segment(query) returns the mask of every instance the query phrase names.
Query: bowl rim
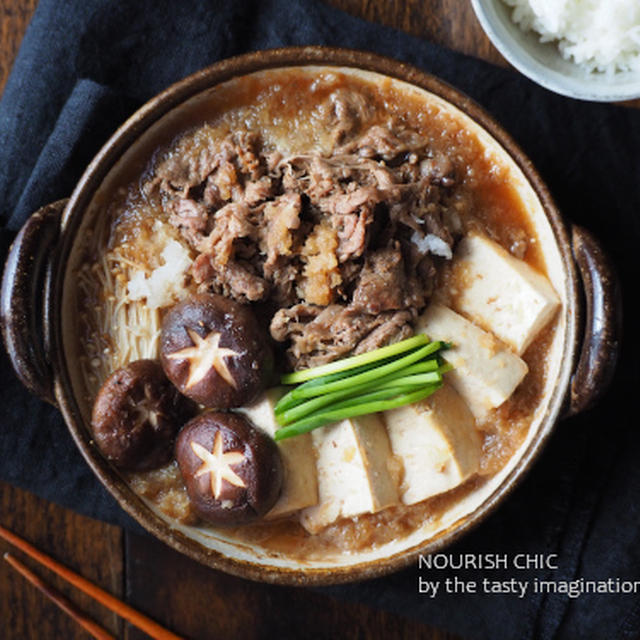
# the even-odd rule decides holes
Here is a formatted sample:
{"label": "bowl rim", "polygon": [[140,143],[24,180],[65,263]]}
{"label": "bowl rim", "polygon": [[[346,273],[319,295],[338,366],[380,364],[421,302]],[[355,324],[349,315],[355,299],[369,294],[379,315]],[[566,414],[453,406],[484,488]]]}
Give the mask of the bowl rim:
{"label": "bowl rim", "polygon": [[[634,83],[623,85],[626,89],[616,89],[615,85],[600,83],[588,84],[545,65],[536,59],[513,33],[521,33],[523,38],[528,34],[512,21],[513,31],[505,27],[493,9],[499,0],[471,0],[474,12],[483,30],[491,42],[505,59],[521,73],[537,84],[557,94],[580,100],[599,102],[620,102],[640,98],[640,74]],[[574,65],[576,69],[581,69],[578,65],[568,60],[567,65]],[[505,11],[511,8],[505,5]],[[550,45],[554,43],[538,43]]]}
{"label": "bowl rim", "polygon": [[[307,46],[273,49],[254,52],[222,60],[177,82],[150,100],[125,121],[109,139],[91,162],[78,182],[63,212],[59,247],[53,260],[46,302],[48,312],[55,396],[71,435],[91,469],[124,510],[149,532],[172,548],[207,566],[241,577],[264,582],[301,586],[338,584],[380,577],[410,565],[422,555],[434,553],[451,544],[480,523],[502,503],[529,470],[546,443],[564,408],[570,378],[562,373],[574,363],[578,336],[579,300],[577,275],[572,258],[570,241],[564,222],[546,186],[531,162],[505,130],[483,109],[464,94],[436,77],[408,64],[369,52],[329,47]],[[540,202],[550,226],[567,275],[566,335],[559,378],[564,375],[567,385],[556,386],[534,437],[504,480],[476,509],[426,542],[379,559],[333,568],[283,568],[264,565],[226,556],[191,539],[158,516],[133,491],[120,475],[98,452],[83,423],[82,414],[75,398],[66,364],[62,333],[62,296],[67,263],[82,216],[96,189],[121,156],[140,135],[170,110],[202,91],[233,78],[269,69],[312,65],[350,67],[386,75],[432,93],[459,109],[493,137],[522,172]]]}

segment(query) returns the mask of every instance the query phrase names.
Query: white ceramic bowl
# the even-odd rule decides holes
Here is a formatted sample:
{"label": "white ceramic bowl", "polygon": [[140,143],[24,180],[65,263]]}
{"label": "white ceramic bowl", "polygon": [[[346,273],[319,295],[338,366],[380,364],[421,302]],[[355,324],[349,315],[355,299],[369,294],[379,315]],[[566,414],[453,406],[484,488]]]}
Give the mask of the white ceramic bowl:
{"label": "white ceramic bowl", "polygon": [[623,101],[640,97],[640,72],[618,72],[610,76],[599,73],[589,72],[562,57],[556,43],[540,43],[538,33],[523,31],[511,18],[512,8],[505,5],[502,0],[471,0],[476,15],[483,29],[494,45],[513,66],[536,83],[559,94],[578,99],[605,102]]}

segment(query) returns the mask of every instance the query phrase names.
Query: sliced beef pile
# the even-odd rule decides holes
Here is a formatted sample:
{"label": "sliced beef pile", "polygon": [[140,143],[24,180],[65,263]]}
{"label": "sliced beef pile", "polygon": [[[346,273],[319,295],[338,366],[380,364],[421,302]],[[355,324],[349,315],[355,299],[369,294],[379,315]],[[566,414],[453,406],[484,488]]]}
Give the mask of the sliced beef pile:
{"label": "sliced beef pile", "polygon": [[334,304],[325,307],[301,303],[288,308],[282,308],[275,315],[271,324],[271,335],[278,341],[291,340],[289,351],[292,363],[304,362],[305,367],[316,366],[348,354],[355,350],[356,353],[365,352],[411,335],[412,331],[411,326],[412,314],[409,310],[389,311],[374,315],[361,312],[348,305]]}
{"label": "sliced beef pile", "polygon": [[331,154],[288,154],[266,147],[257,134],[238,130],[221,141],[199,130],[183,139],[175,150],[160,162],[146,192],[159,194],[170,221],[197,253],[191,272],[200,289],[218,293],[244,303],[268,301],[275,310],[271,325],[273,339],[288,343],[290,364],[298,369],[327,362],[354,351],[366,351],[406,336],[416,315],[425,307],[432,290],[437,260],[450,257],[460,202],[453,163],[446,156],[432,153],[419,133],[392,122],[373,124],[368,104],[358,92],[341,89],[329,96],[325,111],[334,144]]}

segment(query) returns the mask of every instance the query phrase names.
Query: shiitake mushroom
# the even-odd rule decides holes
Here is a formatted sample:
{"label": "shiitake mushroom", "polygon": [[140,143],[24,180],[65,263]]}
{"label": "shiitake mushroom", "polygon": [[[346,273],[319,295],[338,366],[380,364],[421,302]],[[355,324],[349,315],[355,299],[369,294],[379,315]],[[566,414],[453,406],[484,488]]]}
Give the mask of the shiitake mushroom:
{"label": "shiitake mushroom", "polygon": [[166,377],[158,361],[142,359],[130,363],[114,372],[103,384],[94,403],[91,422],[94,441],[105,457],[118,467],[133,470],[149,470],[163,465],[171,459],[174,439],[180,429],[195,413],[193,403],[181,395]]}
{"label": "shiitake mushroom", "polygon": [[266,514],[274,505],[280,494],[283,478],[283,467],[278,447],[271,438],[251,424],[248,419],[236,413],[208,411],[194,418],[182,429],[176,441],[175,454],[193,508],[202,519],[217,525],[236,525],[245,524]]}
{"label": "shiitake mushroom", "polygon": [[197,294],[174,306],[165,316],[162,325],[160,343],[161,361],[167,376],[184,395],[209,408],[224,409],[241,406],[254,400],[265,387],[272,373],[273,359],[268,339],[249,308],[223,296],[211,294]]}

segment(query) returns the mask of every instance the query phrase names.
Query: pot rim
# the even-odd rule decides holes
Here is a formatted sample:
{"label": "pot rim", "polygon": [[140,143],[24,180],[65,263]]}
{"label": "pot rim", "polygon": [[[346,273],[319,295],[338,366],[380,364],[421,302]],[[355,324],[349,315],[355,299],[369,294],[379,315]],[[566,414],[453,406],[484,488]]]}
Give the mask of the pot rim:
{"label": "pot rim", "polygon": [[249,53],[220,61],[172,85],[150,100],[125,121],[109,139],[91,162],[78,182],[63,212],[59,249],[53,259],[53,278],[46,302],[48,312],[55,397],[73,439],[92,470],[122,508],[149,532],[169,546],[205,565],[241,577],[265,582],[303,586],[337,584],[379,577],[406,567],[423,555],[437,552],[456,541],[490,515],[524,477],[545,445],[562,411],[569,384],[557,385],[535,435],[514,466],[498,487],[473,511],[426,542],[377,560],[328,569],[284,568],[263,565],[229,557],[203,546],[174,528],[152,511],[96,449],[84,425],[80,410],[73,393],[63,345],[61,304],[66,266],[82,216],[95,191],[124,152],[154,123],[172,109],[202,91],[236,77],[267,69],[317,65],[355,68],[388,76],[432,93],[456,107],[491,135],[521,171],[540,202],[551,227],[567,276],[566,338],[563,346],[562,365],[558,378],[574,362],[578,333],[577,321],[579,300],[577,276],[572,258],[570,241],[563,219],[542,179],[528,158],[511,137],[485,110],[464,94],[438,78],[405,63],[368,52],[328,47],[309,46],[274,49]]}

